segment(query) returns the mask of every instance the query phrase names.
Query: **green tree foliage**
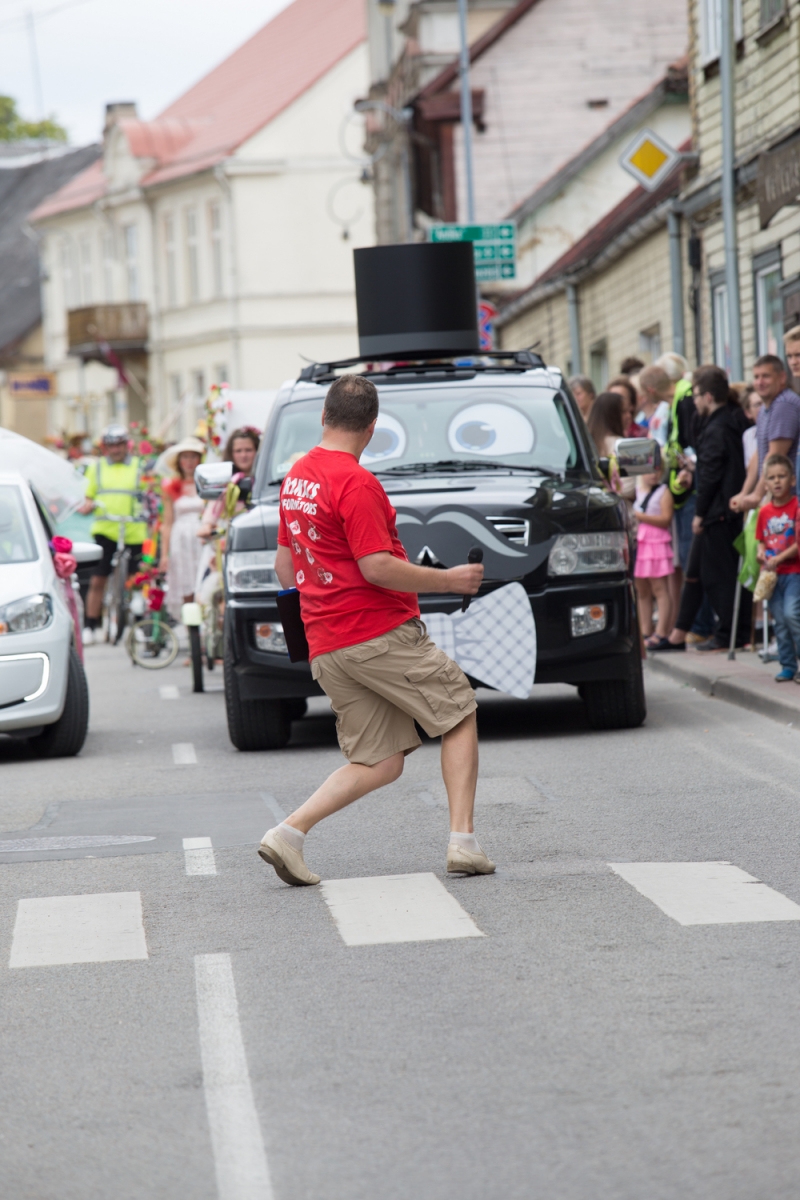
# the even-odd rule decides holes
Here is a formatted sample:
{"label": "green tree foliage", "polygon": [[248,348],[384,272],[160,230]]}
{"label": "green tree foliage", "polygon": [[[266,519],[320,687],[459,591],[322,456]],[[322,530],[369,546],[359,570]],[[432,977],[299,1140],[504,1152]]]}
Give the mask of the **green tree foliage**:
{"label": "green tree foliage", "polygon": [[22,119],[18,113],[15,100],[7,96],[0,95],[0,142],[13,142],[31,139],[44,139],[63,142],[67,140],[67,131],[52,118],[37,122],[28,122]]}

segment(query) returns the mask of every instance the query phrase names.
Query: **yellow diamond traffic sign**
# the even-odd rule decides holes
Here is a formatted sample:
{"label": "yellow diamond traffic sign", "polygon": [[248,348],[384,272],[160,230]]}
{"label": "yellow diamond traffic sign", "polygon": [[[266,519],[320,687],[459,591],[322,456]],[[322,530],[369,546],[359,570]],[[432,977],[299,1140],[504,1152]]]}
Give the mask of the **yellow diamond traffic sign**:
{"label": "yellow diamond traffic sign", "polygon": [[657,189],[680,158],[680,154],[676,151],[658,135],[649,129],[642,129],[628,145],[619,159],[620,165],[644,188],[651,191]]}

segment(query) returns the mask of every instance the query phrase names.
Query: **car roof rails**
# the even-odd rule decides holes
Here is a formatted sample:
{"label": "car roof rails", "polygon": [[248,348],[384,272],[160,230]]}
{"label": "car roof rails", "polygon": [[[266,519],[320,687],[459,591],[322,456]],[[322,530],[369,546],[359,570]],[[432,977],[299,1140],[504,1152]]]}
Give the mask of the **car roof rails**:
{"label": "car roof rails", "polygon": [[471,377],[477,372],[506,370],[517,373],[532,369],[545,368],[544,360],[534,350],[510,351],[483,351],[473,355],[457,355],[427,359],[417,355],[411,360],[400,358],[389,360],[392,365],[388,365],[386,358],[374,363],[362,357],[323,363],[311,363],[302,369],[299,376],[300,381],[315,383],[331,382],[342,369],[363,365],[374,369],[357,372],[370,377],[377,376],[391,377],[401,374],[406,377],[410,375],[462,378]]}

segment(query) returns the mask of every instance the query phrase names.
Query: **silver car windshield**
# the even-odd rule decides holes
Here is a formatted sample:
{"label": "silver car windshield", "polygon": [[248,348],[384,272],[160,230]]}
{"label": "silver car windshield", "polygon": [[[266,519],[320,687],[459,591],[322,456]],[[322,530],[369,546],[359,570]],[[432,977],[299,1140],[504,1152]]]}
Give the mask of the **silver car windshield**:
{"label": "silver car windshield", "polygon": [[[409,389],[390,387],[380,389],[380,413],[373,438],[362,457],[361,464],[377,473],[435,469],[436,464],[450,464],[454,470],[498,466],[540,469],[559,474],[579,464],[579,453],[563,396],[548,389],[528,387],[487,387],[481,389],[434,386]],[[268,462],[266,482],[282,479],[292,464],[320,441],[321,398],[288,404],[280,414]]]}
{"label": "silver car windshield", "polygon": [[20,490],[16,485],[0,484],[0,565],[34,561],[39,558],[26,515]]}

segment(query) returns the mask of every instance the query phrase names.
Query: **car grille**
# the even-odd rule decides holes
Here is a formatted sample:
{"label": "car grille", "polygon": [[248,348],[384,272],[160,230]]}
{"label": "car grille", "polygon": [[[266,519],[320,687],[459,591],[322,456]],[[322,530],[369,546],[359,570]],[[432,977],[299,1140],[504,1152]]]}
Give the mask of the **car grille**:
{"label": "car grille", "polygon": [[490,517],[486,518],[499,533],[503,534],[509,541],[517,545],[527,546],[529,542],[530,523],[527,519],[510,517]]}

